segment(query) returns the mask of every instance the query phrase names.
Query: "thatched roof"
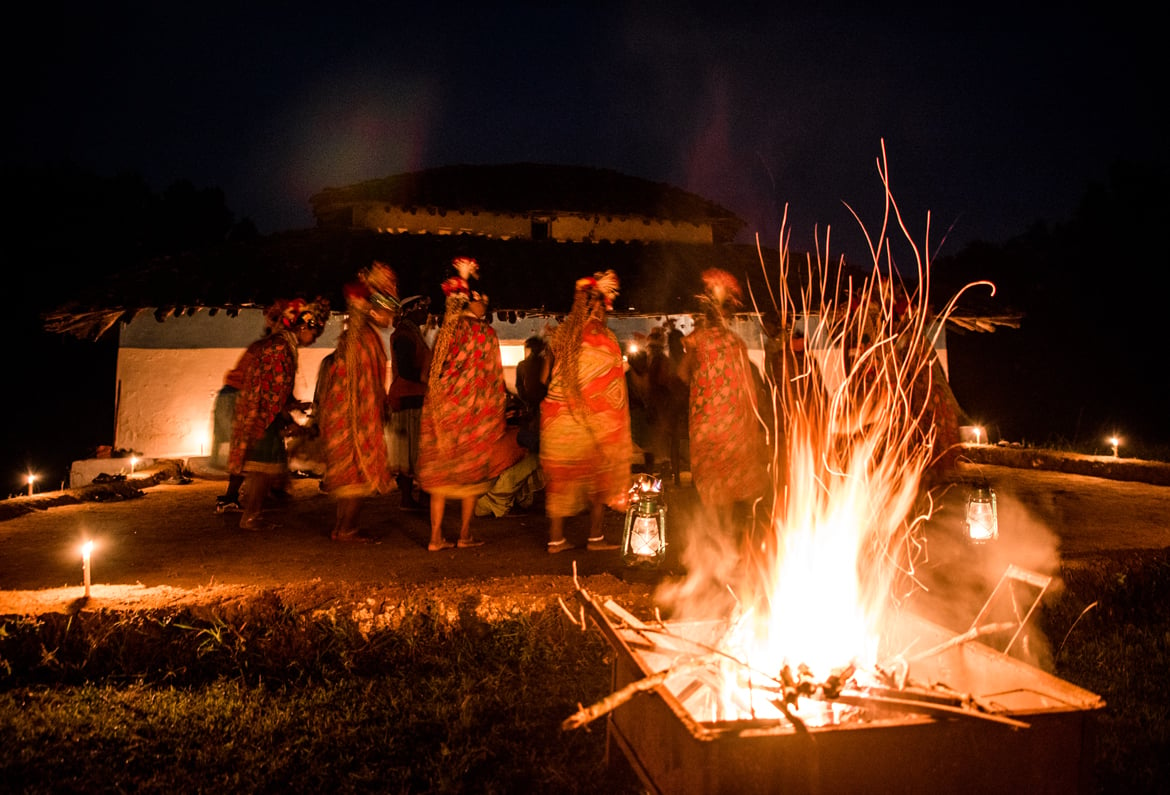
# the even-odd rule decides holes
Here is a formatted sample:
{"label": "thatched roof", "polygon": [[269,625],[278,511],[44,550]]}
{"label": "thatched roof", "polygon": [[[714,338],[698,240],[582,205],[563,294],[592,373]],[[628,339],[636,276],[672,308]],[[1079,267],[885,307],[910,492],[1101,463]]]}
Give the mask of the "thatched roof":
{"label": "thatched roof", "polygon": [[141,312],[153,311],[160,320],[169,315],[206,311],[237,313],[241,308],[266,306],[282,296],[328,297],[336,308],[344,307],[342,287],[375,259],[387,262],[398,271],[401,295],[428,294],[437,306],[442,306],[441,282],[450,275],[450,261],[457,256],[473,256],[482,264],[479,288],[489,296],[493,308],[559,313],[570,309],[575,279],[608,268],[616,270],[623,284],[618,308],[646,315],[690,311],[700,284],[699,274],[707,267],[722,267],[743,278],[760,270],[758,253],[753,247],[652,243],[565,243],[523,240],[505,241],[475,236],[391,235],[368,230],[319,228],[278,234],[247,243],[228,244],[206,251],[163,258],[107,279],[101,286],[46,314],[46,329],[92,339]]}
{"label": "thatched roof", "polygon": [[[768,283],[778,271],[779,253],[773,250],[758,251],[754,246],[651,243],[578,243],[520,240],[505,241],[473,236],[393,235],[366,230],[320,228],[278,234],[245,243],[225,244],[214,249],[158,259],[105,280],[102,285],[45,315],[47,330],[95,339],[119,323],[149,310],[159,319],[201,311],[235,313],[243,308],[264,307],[281,297],[327,297],[339,311],[344,305],[342,287],[375,259],[390,263],[399,274],[401,295],[430,294],[435,306],[442,306],[441,281],[450,275],[449,263],[456,256],[473,256],[481,263],[480,289],[490,296],[492,309],[555,315],[569,311],[575,279],[612,267],[623,285],[615,310],[626,314],[661,315],[695,311],[704,268],[721,267],[745,281],[761,306],[769,305]],[[974,293],[951,319],[957,329],[985,330],[1018,324],[1018,317]],[[792,268],[790,290],[809,277],[804,267]],[[848,270],[859,280],[868,272]]]}
{"label": "thatched roof", "polygon": [[326,189],[309,198],[320,226],[349,226],[352,205],[356,202],[375,201],[406,208],[473,211],[526,215],[555,214],[560,211],[587,215],[636,217],[656,220],[710,224],[714,231],[716,243],[731,242],[746,223],[727,209],[698,195],[664,183],[653,182],[606,169],[549,164],[522,163],[493,165],[457,165],[440,167],[362,182],[351,186]]}

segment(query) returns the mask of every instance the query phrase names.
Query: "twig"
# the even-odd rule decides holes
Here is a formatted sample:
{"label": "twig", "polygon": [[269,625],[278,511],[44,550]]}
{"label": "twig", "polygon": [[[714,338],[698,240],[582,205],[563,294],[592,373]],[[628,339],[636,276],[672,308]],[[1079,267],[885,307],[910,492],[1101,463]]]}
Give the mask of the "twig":
{"label": "twig", "polygon": [[712,661],[712,657],[702,657],[678,664],[630,683],[588,707],[579,707],[578,711],[562,722],[561,727],[563,731],[579,728],[607,714],[628,701],[638,694],[652,689],[662,684],[672,676],[703,667]]}
{"label": "twig", "polygon": [[908,658],[907,662],[916,662],[931,656],[936,655],[951,648],[975,639],[984,635],[1013,630],[1020,625],[1014,622],[1003,622],[974,627],[932,648]]}
{"label": "twig", "polygon": [[1083,609],[1076,619],[1072,624],[1061,643],[1057,651],[1057,657],[1059,655],[1072,632],[1075,627],[1088,611],[1097,606],[1098,602],[1094,601]]}

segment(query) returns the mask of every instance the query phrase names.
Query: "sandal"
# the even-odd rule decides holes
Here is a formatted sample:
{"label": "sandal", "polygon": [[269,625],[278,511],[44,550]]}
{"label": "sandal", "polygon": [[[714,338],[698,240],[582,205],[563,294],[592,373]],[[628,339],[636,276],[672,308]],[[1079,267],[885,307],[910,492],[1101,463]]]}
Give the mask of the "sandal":
{"label": "sandal", "polygon": [[619,549],[621,544],[607,543],[604,536],[593,538],[588,538],[586,548],[590,551],[602,551]]}
{"label": "sandal", "polygon": [[448,541],[444,539],[444,540],[437,544],[431,543],[428,544],[428,552],[435,552],[455,548],[455,543]]}
{"label": "sandal", "polygon": [[560,541],[554,542],[548,542],[547,547],[548,554],[555,554],[576,548],[575,545],[569,543],[567,539],[562,538]]}
{"label": "sandal", "polygon": [[469,548],[482,546],[486,543],[482,540],[473,538],[465,539],[460,538],[457,543],[458,548]]}

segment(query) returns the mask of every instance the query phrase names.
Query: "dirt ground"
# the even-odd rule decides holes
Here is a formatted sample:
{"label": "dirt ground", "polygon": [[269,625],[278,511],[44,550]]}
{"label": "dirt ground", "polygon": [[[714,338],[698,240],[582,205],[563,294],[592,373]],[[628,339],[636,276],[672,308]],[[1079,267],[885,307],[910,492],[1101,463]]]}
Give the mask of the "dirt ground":
{"label": "dirt ground", "polygon": [[[342,544],[328,540],[335,505],[312,478],[293,480],[291,501],[274,505],[265,516],[280,526],[263,533],[240,531],[237,514],[215,514],[214,499],[225,488],[222,480],[198,477],[125,489],[131,498],[81,502],[65,493],[10,500],[0,515],[0,615],[25,615],[78,610],[140,610],[192,604],[211,605],[275,594],[289,607],[328,610],[342,607],[378,613],[416,598],[439,594],[453,609],[473,603],[481,613],[535,610],[572,594],[577,585],[633,610],[652,610],[657,583],[684,573],[678,558],[697,512],[693,490],[682,486],[666,492],[672,555],[663,571],[650,574],[626,569],[617,551],[546,554],[546,521],[538,504],[531,512],[475,519],[474,532],[487,543],[479,548],[427,552],[428,524],[426,514],[399,510],[397,494],[369,500],[363,512],[362,527],[380,538],[376,544]],[[961,539],[962,506],[967,489],[959,482],[943,494],[927,530],[929,557],[925,573],[961,571],[990,580],[1009,563],[1033,571],[1054,572],[1062,560],[1129,549],[1158,549],[1170,546],[1170,486],[1023,468],[964,464],[960,480],[986,479],[997,492],[1001,533],[997,545],[975,549]],[[90,598],[84,599],[81,539],[93,539]],[[583,542],[588,522],[583,515],[567,525],[570,541]],[[622,515],[609,512],[605,532],[612,541],[620,540]],[[446,517],[447,538],[457,536],[458,510],[452,503]],[[934,577],[936,585],[954,577]]]}

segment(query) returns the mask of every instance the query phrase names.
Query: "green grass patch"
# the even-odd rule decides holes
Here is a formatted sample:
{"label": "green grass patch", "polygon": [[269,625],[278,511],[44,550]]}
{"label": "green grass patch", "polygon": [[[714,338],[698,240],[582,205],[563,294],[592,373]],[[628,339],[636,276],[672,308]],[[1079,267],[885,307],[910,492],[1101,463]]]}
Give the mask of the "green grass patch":
{"label": "green grass patch", "polygon": [[88,614],[5,620],[0,625],[0,777],[7,792],[227,791],[236,792],[638,792],[637,778],[625,764],[605,765],[605,728],[563,733],[558,726],[578,705],[605,696],[610,683],[609,650],[598,634],[573,628],[555,609],[487,623],[465,617],[450,623],[422,604],[394,628],[364,633],[354,621],[298,615],[272,603],[247,616],[143,615]]}
{"label": "green grass patch", "polygon": [[1040,622],[1051,643],[1056,675],[1103,697],[1108,705],[1097,715],[1097,748],[1095,764],[1101,792],[1164,792],[1170,777],[1170,549],[1098,555],[1066,562],[1062,570],[1063,590],[1047,601]]}
{"label": "green grass patch", "polygon": [[[580,632],[555,608],[482,620],[472,608],[422,600],[393,608],[393,620],[377,628],[344,615],[293,611],[273,596],[221,611],[103,612],[0,619],[0,790],[25,792],[478,792],[641,792],[640,784],[620,755],[607,765],[604,723],[564,733],[559,724],[582,703],[590,703],[610,693],[610,650],[597,631]],[[1099,792],[1155,792],[1169,780],[1170,678],[1170,549],[1089,557],[1065,562],[1061,589],[1047,597],[1039,621],[1051,644],[1051,668],[1057,676],[1101,695],[1108,706],[1097,714],[1097,745],[1093,763]]]}

